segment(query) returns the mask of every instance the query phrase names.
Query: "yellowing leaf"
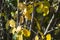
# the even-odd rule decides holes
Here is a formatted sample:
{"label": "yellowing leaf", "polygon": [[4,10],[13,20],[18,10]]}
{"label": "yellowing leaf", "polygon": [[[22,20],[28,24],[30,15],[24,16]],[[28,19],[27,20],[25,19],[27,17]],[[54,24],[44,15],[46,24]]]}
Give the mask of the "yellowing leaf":
{"label": "yellowing leaf", "polygon": [[18,26],[16,30],[17,34],[20,30],[21,32],[22,27],[20,26]]}
{"label": "yellowing leaf", "polygon": [[35,37],[35,40],[39,40],[39,38],[37,34]]}
{"label": "yellowing leaf", "polygon": [[46,16],[48,14],[44,13],[43,12],[43,16]]}
{"label": "yellowing leaf", "polygon": [[26,9],[28,8],[25,8],[23,13],[26,19],[31,20],[31,14],[30,16],[31,13]]}
{"label": "yellowing leaf", "polygon": [[40,3],[39,6],[41,9],[42,9],[44,5],[43,4],[42,2],[38,2]]}
{"label": "yellowing leaf", "polygon": [[43,3],[41,2],[39,2],[39,5],[36,10],[38,12],[36,13],[41,13],[43,8]]}
{"label": "yellowing leaf", "polygon": [[22,15],[20,18],[20,23],[21,25],[24,21],[24,17]]}
{"label": "yellowing leaf", "polygon": [[46,40],[51,40],[51,34],[47,34],[46,36]]}
{"label": "yellowing leaf", "polygon": [[33,11],[33,7],[29,8],[31,9],[28,8],[28,12],[31,14]]}
{"label": "yellowing leaf", "polygon": [[44,6],[43,9],[43,13],[44,11],[43,16],[44,16],[48,15],[49,11],[49,10],[48,6]]}
{"label": "yellowing leaf", "polygon": [[14,24],[16,24],[14,20],[12,18],[9,22],[9,24],[11,27],[15,27],[16,25]]}
{"label": "yellowing leaf", "polygon": [[21,34],[22,35],[17,35],[17,39],[15,40],[23,40],[23,35]]}
{"label": "yellowing leaf", "polygon": [[25,29],[23,29],[23,33],[25,37],[30,37],[31,32],[29,30]]}
{"label": "yellowing leaf", "polygon": [[26,6],[22,3],[18,3],[18,5],[17,5],[20,10],[23,10]]}
{"label": "yellowing leaf", "polygon": [[10,33],[14,34],[16,32],[16,28],[11,28],[10,31]]}
{"label": "yellowing leaf", "polygon": [[25,18],[29,20],[31,20],[31,15],[27,14],[26,14]]}

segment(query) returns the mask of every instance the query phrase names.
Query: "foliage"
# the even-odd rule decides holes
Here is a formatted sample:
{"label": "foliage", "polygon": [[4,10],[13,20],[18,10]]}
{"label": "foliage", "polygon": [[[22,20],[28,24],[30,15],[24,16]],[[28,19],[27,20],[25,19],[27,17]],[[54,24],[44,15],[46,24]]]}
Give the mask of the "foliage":
{"label": "foliage", "polygon": [[[2,9],[0,11],[0,20],[2,20],[0,23],[1,24],[2,24],[0,27],[1,30],[1,26],[5,32],[5,34],[6,34],[8,35],[3,35],[4,38],[6,38],[6,40],[59,40],[60,38],[59,39],[60,35],[59,37],[60,33],[59,35],[60,31],[60,8],[59,10],[60,6],[60,2],[58,1],[56,1],[52,0],[54,1],[50,0],[24,0],[26,1],[22,0],[5,0],[5,1],[1,3],[1,7]],[[12,37],[12,38],[8,38],[10,37]],[[8,36],[9,34],[9,37]]]}

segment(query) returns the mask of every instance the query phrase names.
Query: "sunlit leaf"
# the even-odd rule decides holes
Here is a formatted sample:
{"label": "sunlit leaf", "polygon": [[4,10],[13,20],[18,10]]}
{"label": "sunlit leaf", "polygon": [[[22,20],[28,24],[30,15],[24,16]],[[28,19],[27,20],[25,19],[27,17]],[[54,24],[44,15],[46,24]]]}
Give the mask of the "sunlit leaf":
{"label": "sunlit leaf", "polygon": [[53,8],[57,11],[58,10],[58,6],[56,6]]}
{"label": "sunlit leaf", "polygon": [[10,33],[14,34],[16,32],[16,28],[11,28],[10,31]]}
{"label": "sunlit leaf", "polygon": [[49,10],[48,6],[44,6],[43,9],[43,13],[44,11],[43,16],[44,16],[48,15],[49,11]]}
{"label": "sunlit leaf", "polygon": [[46,40],[51,40],[52,39],[51,34],[47,34],[46,36]]}
{"label": "sunlit leaf", "polygon": [[29,30],[25,29],[23,29],[23,33],[25,37],[30,37],[31,32]]}
{"label": "sunlit leaf", "polygon": [[30,16],[31,13],[26,9],[28,8],[25,8],[23,13],[26,19],[31,20],[31,14]]}
{"label": "sunlit leaf", "polygon": [[56,26],[60,27],[60,23]]}
{"label": "sunlit leaf", "polygon": [[35,37],[35,40],[39,40],[39,38],[37,34]]}
{"label": "sunlit leaf", "polygon": [[38,12],[36,13],[41,13],[43,8],[43,3],[41,2],[40,1],[39,5],[36,10]]}
{"label": "sunlit leaf", "polygon": [[14,20],[12,18],[9,22],[9,24],[11,27],[15,27],[16,25],[14,24],[16,24]]}
{"label": "sunlit leaf", "polygon": [[28,5],[27,7],[27,11],[31,14],[33,11],[33,5]]}
{"label": "sunlit leaf", "polygon": [[20,27],[19,25],[16,30],[17,33],[21,31],[22,29],[21,25]]}
{"label": "sunlit leaf", "polygon": [[14,16],[14,12],[11,12],[12,18]]}
{"label": "sunlit leaf", "polygon": [[15,40],[23,40],[23,35],[21,34],[22,35],[17,35],[17,39]]}
{"label": "sunlit leaf", "polygon": [[21,11],[22,10],[26,7],[23,3],[18,3],[18,7]]}
{"label": "sunlit leaf", "polygon": [[22,15],[20,18],[20,23],[21,25],[24,21],[24,17]]}

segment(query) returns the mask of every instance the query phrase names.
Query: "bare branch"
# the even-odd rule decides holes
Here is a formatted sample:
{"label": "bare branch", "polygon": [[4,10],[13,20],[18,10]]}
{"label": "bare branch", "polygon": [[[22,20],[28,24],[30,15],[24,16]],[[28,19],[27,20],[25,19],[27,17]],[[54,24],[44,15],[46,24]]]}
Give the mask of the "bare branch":
{"label": "bare branch", "polygon": [[46,29],[44,33],[44,36],[46,34],[49,28],[51,23],[54,18],[54,13]]}

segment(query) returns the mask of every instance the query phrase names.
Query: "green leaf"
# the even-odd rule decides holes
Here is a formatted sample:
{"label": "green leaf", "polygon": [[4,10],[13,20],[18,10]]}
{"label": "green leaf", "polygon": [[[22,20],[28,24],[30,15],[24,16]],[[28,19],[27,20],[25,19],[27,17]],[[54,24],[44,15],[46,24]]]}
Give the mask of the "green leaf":
{"label": "green leaf", "polygon": [[42,11],[39,7],[36,9],[37,13],[42,13]]}

